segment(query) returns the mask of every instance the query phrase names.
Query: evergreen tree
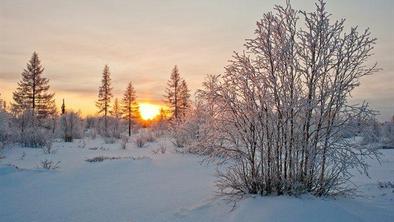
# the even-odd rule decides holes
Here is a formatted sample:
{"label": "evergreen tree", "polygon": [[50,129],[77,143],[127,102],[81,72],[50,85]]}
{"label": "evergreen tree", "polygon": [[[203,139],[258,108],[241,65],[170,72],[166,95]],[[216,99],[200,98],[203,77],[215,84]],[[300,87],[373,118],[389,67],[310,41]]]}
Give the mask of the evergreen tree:
{"label": "evergreen tree", "polygon": [[128,122],[128,131],[130,137],[131,135],[131,130],[132,120],[138,118],[138,105],[136,101],[136,93],[134,88],[131,82],[129,82],[129,83],[123,97],[122,102],[122,110],[123,118],[127,120]]}
{"label": "evergreen tree", "polygon": [[112,109],[110,112],[111,116],[113,117],[111,120],[111,136],[118,138],[120,138],[120,124],[121,112],[118,100],[118,98],[115,98],[112,108]]}
{"label": "evergreen tree", "polygon": [[110,112],[113,117],[117,119],[120,119],[121,115],[121,112],[118,100],[118,98],[115,98],[113,106],[111,112]]}
{"label": "evergreen tree", "polygon": [[26,69],[22,72],[22,79],[18,82],[18,86],[16,90],[13,94],[14,103],[12,103],[12,109],[15,114],[19,115],[25,111],[29,110],[33,111],[31,113],[39,119],[47,118],[47,117],[55,112],[54,93],[49,93],[49,80],[42,76],[44,69],[42,66],[37,53],[34,52],[28,64]]}
{"label": "evergreen tree", "polygon": [[61,110],[61,114],[64,115],[66,111],[65,108],[65,103],[64,98],[62,103]]}
{"label": "evergreen tree", "polygon": [[99,88],[98,99],[96,103],[96,107],[97,106],[99,110],[98,112],[99,114],[103,114],[104,118],[104,122],[105,132],[107,135],[108,124],[108,120],[107,118],[109,113],[111,98],[113,97],[112,92],[111,82],[110,73],[108,65],[105,65],[102,76],[102,84]]}
{"label": "evergreen tree", "polygon": [[167,84],[166,94],[165,96],[172,115],[171,119],[175,119],[177,121],[181,120],[185,115],[188,107],[190,106],[189,97],[190,99],[190,93],[187,86],[186,81],[182,79],[179,73],[177,66],[175,66],[172,71],[170,78],[170,79]]}
{"label": "evergreen tree", "polygon": [[179,114],[181,118],[185,118],[187,111],[190,107],[190,91],[185,80],[182,80],[179,90],[180,94]]}

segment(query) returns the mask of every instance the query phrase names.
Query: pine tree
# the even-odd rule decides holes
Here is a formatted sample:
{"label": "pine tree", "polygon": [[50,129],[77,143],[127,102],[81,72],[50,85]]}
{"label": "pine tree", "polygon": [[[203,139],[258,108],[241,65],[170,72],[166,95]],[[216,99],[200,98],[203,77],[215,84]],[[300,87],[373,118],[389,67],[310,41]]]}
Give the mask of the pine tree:
{"label": "pine tree", "polygon": [[122,102],[122,110],[123,118],[127,120],[128,122],[128,131],[130,137],[131,135],[131,128],[132,120],[137,118],[138,116],[138,105],[136,102],[136,93],[134,88],[131,82],[129,82],[129,83],[123,97]]}
{"label": "pine tree", "polygon": [[185,118],[187,111],[190,107],[190,91],[185,80],[182,80],[179,90],[180,94],[179,114],[181,118]]}
{"label": "pine tree", "polygon": [[111,111],[110,112],[110,113],[114,118],[119,119],[120,119],[121,115],[121,112],[118,100],[118,98],[115,98],[113,106]]}
{"label": "pine tree", "polygon": [[55,112],[55,108],[54,93],[49,93],[49,80],[42,76],[44,69],[42,66],[37,53],[34,52],[28,64],[26,69],[22,72],[22,79],[18,83],[18,87],[13,94],[14,103],[12,103],[12,110],[18,115],[28,110],[32,111],[31,113],[39,119],[47,118],[47,117]]}
{"label": "pine tree", "polygon": [[170,79],[167,84],[166,94],[165,96],[172,115],[171,119],[173,119],[177,121],[181,120],[185,115],[186,113],[187,107],[189,107],[190,102],[189,104],[190,93],[187,86],[186,81],[182,79],[179,73],[177,66],[175,66],[172,71],[170,78]]}
{"label": "pine tree", "polygon": [[107,135],[108,124],[108,120],[107,118],[109,113],[111,98],[113,97],[112,92],[111,82],[110,73],[108,65],[105,65],[102,76],[102,84],[99,88],[98,99],[96,103],[96,105],[99,109],[98,113],[101,114],[103,113],[104,117],[104,122],[105,132]]}

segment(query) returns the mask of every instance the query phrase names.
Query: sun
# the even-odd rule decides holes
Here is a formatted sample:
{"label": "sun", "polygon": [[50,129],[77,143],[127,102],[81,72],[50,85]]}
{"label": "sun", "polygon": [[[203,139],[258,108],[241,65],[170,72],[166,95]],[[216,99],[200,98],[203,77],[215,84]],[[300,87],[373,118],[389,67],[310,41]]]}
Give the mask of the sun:
{"label": "sun", "polygon": [[160,114],[160,108],[162,108],[158,105],[151,104],[147,103],[140,103],[139,106],[139,111],[142,119],[145,120],[151,120],[153,119]]}

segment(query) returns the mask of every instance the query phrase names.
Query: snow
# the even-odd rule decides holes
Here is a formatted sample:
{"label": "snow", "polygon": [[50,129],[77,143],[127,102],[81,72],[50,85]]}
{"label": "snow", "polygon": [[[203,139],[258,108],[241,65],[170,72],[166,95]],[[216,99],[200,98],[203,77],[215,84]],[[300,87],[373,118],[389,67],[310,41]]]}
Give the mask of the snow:
{"label": "snow", "polygon": [[[251,196],[240,201],[234,209],[231,202],[217,196],[217,190],[215,186],[215,166],[201,163],[201,157],[188,154],[176,153],[172,144],[167,139],[161,138],[158,142],[148,143],[142,148],[138,148],[132,143],[128,143],[126,150],[122,150],[119,143],[106,144],[100,139],[77,140],[72,143],[58,142],[54,144],[55,153],[45,155],[41,149],[11,147],[3,150],[0,162],[0,221],[194,221],[307,221],[394,221],[394,188],[379,188],[378,182],[394,182],[394,150],[382,150],[383,155],[381,163],[371,160],[370,177],[356,173],[353,181],[358,187],[358,195],[354,197],[318,198],[306,195],[299,197],[280,196],[260,197]],[[38,169],[39,162],[46,159],[60,162],[60,168],[55,170]],[[113,157],[123,157],[119,159],[91,163],[84,160],[98,156]],[[152,152],[159,148],[159,144],[163,144],[167,149],[165,154]]]}

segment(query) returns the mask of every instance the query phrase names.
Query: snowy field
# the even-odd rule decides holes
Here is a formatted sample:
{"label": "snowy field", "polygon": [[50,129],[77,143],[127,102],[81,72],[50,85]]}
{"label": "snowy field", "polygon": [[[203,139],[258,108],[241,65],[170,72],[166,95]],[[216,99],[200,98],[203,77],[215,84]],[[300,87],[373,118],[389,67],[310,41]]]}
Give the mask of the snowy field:
{"label": "snowy field", "polygon": [[[45,154],[39,149],[13,147],[5,149],[0,160],[0,221],[118,221],[194,221],[206,222],[211,221],[337,221],[394,221],[394,188],[389,183],[394,184],[394,150],[382,150],[383,156],[380,164],[376,161],[370,161],[370,178],[357,173],[353,180],[358,187],[357,197],[347,197],[319,199],[311,196],[293,197],[250,197],[240,201],[236,207],[216,195],[215,178],[216,166],[200,164],[201,158],[193,155],[176,153],[172,144],[165,140],[146,144],[143,148],[136,147],[134,143],[128,143],[126,150],[122,150],[119,143],[106,144],[99,139],[82,141],[77,139],[72,143],[54,143],[55,153]],[[60,161],[58,170],[47,170],[39,167],[42,160]],[[96,157],[104,157],[115,158],[97,162],[85,161]],[[159,149],[160,145],[167,148],[163,154]]]}

